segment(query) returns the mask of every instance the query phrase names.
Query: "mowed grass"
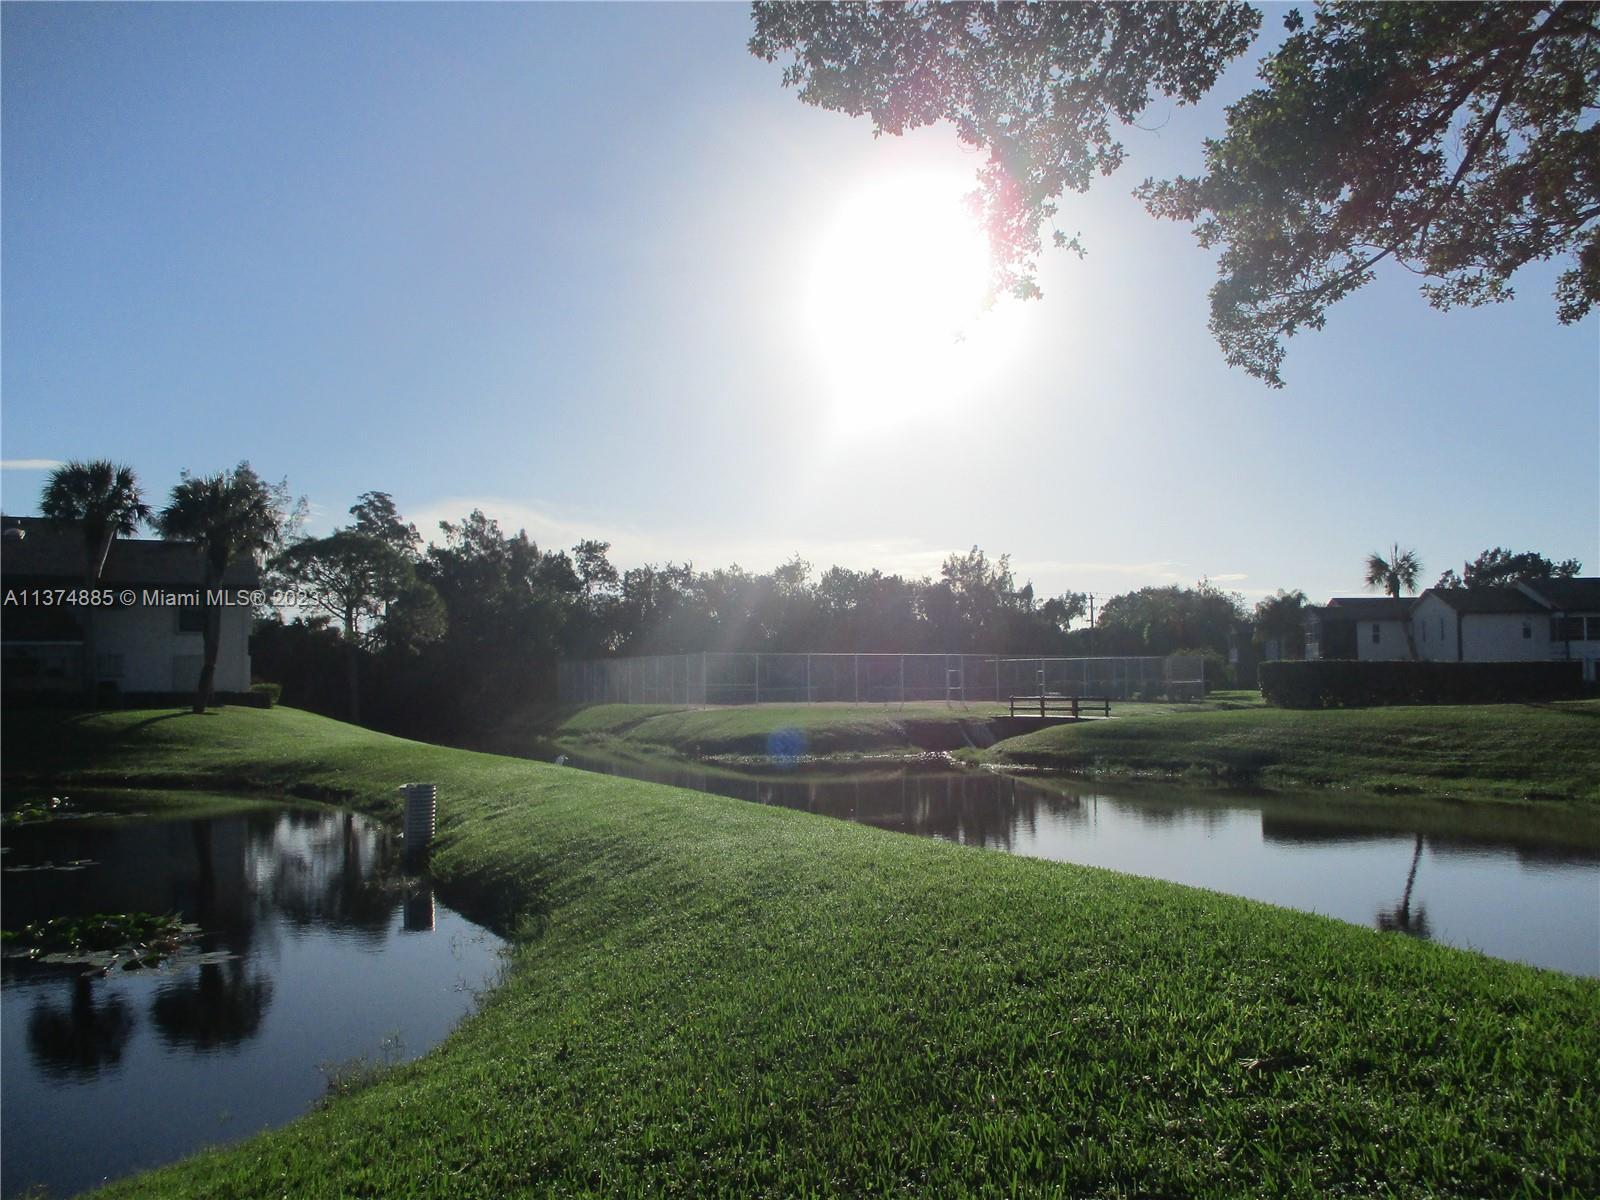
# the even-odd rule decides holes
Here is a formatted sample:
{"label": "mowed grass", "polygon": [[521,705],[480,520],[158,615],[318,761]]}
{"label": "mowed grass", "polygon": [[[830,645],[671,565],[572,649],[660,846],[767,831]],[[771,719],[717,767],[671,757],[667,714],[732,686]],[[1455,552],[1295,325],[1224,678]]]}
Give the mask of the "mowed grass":
{"label": "mowed grass", "polygon": [[967,746],[960,722],[980,720],[997,712],[993,704],[964,707],[928,702],[903,705],[779,704],[703,707],[606,704],[540,715],[533,720],[508,722],[483,742],[513,753],[537,737],[596,746],[621,744],[693,757],[727,755],[891,753]]}
{"label": "mowed grass", "polygon": [[[599,745],[625,745],[691,757],[726,755],[765,755],[775,751],[819,756],[900,753],[968,747],[976,725],[1011,711],[1007,703],[923,701],[900,704],[854,704],[838,703],[701,706],[604,704],[565,709],[539,708],[520,713],[480,739],[481,747],[522,754],[542,740]],[[1187,713],[1261,707],[1259,692],[1216,692],[1201,702],[1114,702],[1116,715]]]}
{"label": "mowed grass", "polygon": [[816,755],[889,754],[929,749],[952,750],[971,761],[1109,777],[1154,778],[1298,791],[1316,789],[1466,800],[1600,802],[1600,701],[1299,711],[1266,707],[1255,692],[1219,692],[1193,703],[1114,702],[1112,719],[1066,722],[981,749],[981,726],[996,706],[763,705],[691,709],[679,706],[597,705],[510,723],[484,744],[509,753],[525,753],[537,730],[561,743],[639,752],[665,752],[690,757],[801,752]]}
{"label": "mowed grass", "polygon": [[999,742],[982,755],[984,761],[1108,775],[1171,775],[1192,779],[1287,789],[1333,788],[1354,792],[1405,794],[1488,800],[1556,800],[1593,804],[1600,800],[1600,700],[1540,704],[1408,707],[1303,711],[1262,707],[1249,711],[1130,716],[1110,721],[1061,726]]}
{"label": "mowed grass", "polygon": [[198,784],[299,785],[392,813],[395,784],[420,777],[441,783],[441,828],[433,865],[449,896],[521,934],[507,981],[441,1048],[286,1128],[109,1188],[113,1196],[1305,1196],[1589,1196],[1600,1194],[1600,985],[1179,886],[905,837],[791,811],[538,764],[404,742],[288,710],[231,710],[203,717],[126,713],[6,721],[6,769],[69,783],[118,775],[130,784],[189,772]]}

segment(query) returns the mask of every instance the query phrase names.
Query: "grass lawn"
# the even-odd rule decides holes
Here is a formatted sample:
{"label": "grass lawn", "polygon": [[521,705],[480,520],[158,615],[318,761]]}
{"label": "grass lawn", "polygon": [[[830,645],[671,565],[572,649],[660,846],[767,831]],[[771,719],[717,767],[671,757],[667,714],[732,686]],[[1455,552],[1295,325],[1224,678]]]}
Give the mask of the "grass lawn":
{"label": "grass lawn", "polygon": [[111,1187],[113,1196],[1148,1196],[1592,1196],[1600,1193],[1600,985],[1181,886],[953,846],[765,806],[534,763],[404,742],[289,710],[228,710],[215,714],[5,715],[6,773],[65,788],[112,780],[313,791],[393,814],[396,784],[421,777],[442,785],[435,870],[449,895],[520,935],[511,971],[480,1012],[433,1053],[280,1130]]}
{"label": "grass lawn", "polygon": [[1600,701],[1302,711],[1269,708],[1252,692],[1219,692],[1197,703],[1113,703],[1113,719],[1065,723],[981,748],[983,719],[1005,712],[1004,706],[974,704],[965,709],[934,702],[900,706],[823,704],[710,707],[603,705],[522,715],[482,739],[482,748],[524,754],[542,738],[568,746],[636,753],[666,753],[692,757],[801,753],[821,756],[951,750],[970,761],[1113,777],[1158,778],[1298,791],[1318,789],[1464,800],[1561,801],[1590,805],[1600,801]]}
{"label": "grass lawn", "polygon": [[989,762],[1114,775],[1172,775],[1192,779],[1291,789],[1320,788],[1480,800],[1560,800],[1592,805],[1600,801],[1600,700],[1539,704],[1407,707],[1305,711],[1263,707],[1246,711],[1130,716],[1109,721],[1060,726],[1000,742],[979,757]]}
{"label": "grass lawn", "polygon": [[[922,701],[903,704],[853,704],[839,703],[702,706],[602,704],[567,709],[543,708],[521,713],[480,739],[479,747],[506,753],[527,753],[529,747],[545,741],[600,746],[623,744],[692,757],[723,755],[764,755],[772,752],[772,735],[783,733],[782,747],[799,747],[801,753],[819,756],[966,748],[971,744],[962,723],[978,723],[1010,712],[1008,703]],[[1216,692],[1202,701],[1179,703],[1127,701],[1112,704],[1116,715],[1152,715],[1260,708],[1263,702],[1257,692]]]}

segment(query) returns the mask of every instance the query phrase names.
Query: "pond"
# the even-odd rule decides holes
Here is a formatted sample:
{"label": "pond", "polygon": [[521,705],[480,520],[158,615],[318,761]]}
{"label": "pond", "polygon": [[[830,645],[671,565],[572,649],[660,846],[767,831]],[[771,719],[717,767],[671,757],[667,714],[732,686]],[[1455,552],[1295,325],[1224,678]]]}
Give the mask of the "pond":
{"label": "pond", "polygon": [[[99,816],[6,826],[3,917],[8,931],[48,918],[107,912],[175,913],[200,928],[193,941],[163,965],[139,971],[48,965],[7,957],[0,992],[0,1035],[5,1197],[42,1186],[58,1197],[287,1122],[314,1107],[334,1078],[413,1059],[441,1041],[498,978],[502,941],[440,903],[422,880],[402,874],[394,838],[378,823],[340,811],[221,801],[204,815]],[[104,800],[79,799],[79,810],[105,808]]]}
{"label": "pond", "polygon": [[1061,778],[929,765],[841,769],[806,765],[745,770],[581,755],[568,757],[572,767],[642,778],[1005,852],[1101,867],[1234,894],[1577,975],[1600,976],[1600,823],[1591,816],[1548,808],[1415,802],[1386,797],[1361,800],[1326,794],[1294,796],[1213,792],[1172,786],[1109,786]]}

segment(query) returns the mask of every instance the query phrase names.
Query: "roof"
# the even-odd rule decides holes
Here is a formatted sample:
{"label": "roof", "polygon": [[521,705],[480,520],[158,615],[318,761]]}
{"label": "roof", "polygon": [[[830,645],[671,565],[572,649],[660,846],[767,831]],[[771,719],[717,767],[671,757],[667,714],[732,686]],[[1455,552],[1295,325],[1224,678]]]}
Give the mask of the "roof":
{"label": "roof", "polygon": [[1576,577],[1559,579],[1555,578],[1528,581],[1521,585],[1524,591],[1530,592],[1542,599],[1552,608],[1561,612],[1600,612],[1600,577]]}
{"label": "roof", "polygon": [[[82,581],[84,574],[84,545],[79,523],[51,521],[43,517],[4,517],[5,536],[0,541],[0,572],[9,577]],[[183,542],[118,538],[111,544],[102,581],[106,584],[148,584],[201,585],[205,580],[205,566],[197,545]],[[254,562],[247,559],[230,563],[221,583],[232,586],[255,586],[260,574]],[[20,529],[22,537],[9,532]]]}
{"label": "roof", "polygon": [[1334,597],[1325,606],[1310,609],[1324,621],[1398,620],[1405,620],[1417,599],[1385,597]]}
{"label": "roof", "polygon": [[1546,613],[1549,607],[1514,586],[1472,588],[1432,588],[1423,594],[1437,597],[1460,615]]}

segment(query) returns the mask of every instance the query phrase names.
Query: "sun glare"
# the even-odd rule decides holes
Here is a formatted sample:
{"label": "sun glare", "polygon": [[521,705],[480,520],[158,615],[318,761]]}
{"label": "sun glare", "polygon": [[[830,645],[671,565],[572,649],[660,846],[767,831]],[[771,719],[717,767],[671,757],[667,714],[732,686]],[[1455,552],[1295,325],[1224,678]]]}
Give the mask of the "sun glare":
{"label": "sun glare", "polygon": [[979,394],[984,384],[994,378],[1016,339],[1011,303],[985,304],[992,270],[983,229],[962,200],[973,181],[960,175],[921,174],[877,183],[848,195],[823,230],[812,258],[806,309],[813,344],[831,394],[837,431],[860,433],[916,422]]}

